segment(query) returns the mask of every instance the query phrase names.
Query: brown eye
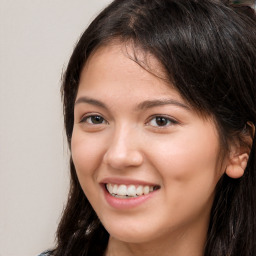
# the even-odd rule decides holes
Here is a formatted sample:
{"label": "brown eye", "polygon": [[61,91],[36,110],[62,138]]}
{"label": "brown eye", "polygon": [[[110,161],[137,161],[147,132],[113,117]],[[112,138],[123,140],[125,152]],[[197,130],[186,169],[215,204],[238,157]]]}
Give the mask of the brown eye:
{"label": "brown eye", "polygon": [[169,120],[167,118],[161,117],[156,117],[155,119],[155,123],[159,126],[167,126],[165,125],[169,124]]}
{"label": "brown eye", "polygon": [[105,119],[102,117],[98,115],[90,115],[92,116],[87,116],[82,119],[81,122],[84,122],[95,125],[106,123]]}
{"label": "brown eye", "polygon": [[176,124],[178,122],[170,118],[163,116],[156,116],[152,118],[148,123],[148,125],[150,125],[156,127],[164,127]]}

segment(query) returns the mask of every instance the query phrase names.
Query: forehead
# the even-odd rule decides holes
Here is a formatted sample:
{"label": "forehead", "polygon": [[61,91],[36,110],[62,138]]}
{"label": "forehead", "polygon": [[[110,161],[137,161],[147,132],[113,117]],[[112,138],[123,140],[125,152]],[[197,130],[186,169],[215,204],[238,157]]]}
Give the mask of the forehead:
{"label": "forehead", "polygon": [[163,70],[161,63],[152,55],[134,47],[130,44],[114,43],[102,46],[93,52],[88,59],[82,71],[79,86],[79,90],[84,89],[88,90],[91,89],[98,89],[100,88],[106,90],[111,84],[114,90],[114,85],[118,85],[116,89],[119,90],[124,90],[128,88],[131,90],[142,88],[141,84],[144,84],[147,94],[152,90],[165,93],[170,90],[174,91],[178,94],[177,90],[174,87],[166,78],[166,74]]}

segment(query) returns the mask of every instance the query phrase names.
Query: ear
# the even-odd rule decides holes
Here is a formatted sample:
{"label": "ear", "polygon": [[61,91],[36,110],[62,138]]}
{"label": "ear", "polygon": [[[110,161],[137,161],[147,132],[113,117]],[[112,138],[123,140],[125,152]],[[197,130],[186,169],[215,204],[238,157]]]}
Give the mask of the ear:
{"label": "ear", "polygon": [[248,161],[253,141],[253,138],[255,134],[255,126],[250,122],[248,122],[243,130],[239,135],[239,141],[234,142],[231,146],[231,148],[229,156],[228,163],[226,167],[226,173],[230,178],[234,178],[234,179],[242,177],[246,168]]}
{"label": "ear", "polygon": [[229,162],[226,168],[226,173],[230,178],[234,178],[234,179],[242,177],[246,168],[249,157],[249,154],[247,153],[241,153],[241,154],[230,156]]}

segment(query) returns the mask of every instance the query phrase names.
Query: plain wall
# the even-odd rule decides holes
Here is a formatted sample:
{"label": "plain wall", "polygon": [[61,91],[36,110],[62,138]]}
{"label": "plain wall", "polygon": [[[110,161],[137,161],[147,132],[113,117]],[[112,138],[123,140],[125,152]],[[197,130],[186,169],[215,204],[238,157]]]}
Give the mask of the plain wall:
{"label": "plain wall", "polygon": [[35,256],[54,245],[54,238],[59,218],[66,200],[69,182],[68,169],[68,151],[64,132],[60,93],[59,94],[61,74],[67,63],[73,48],[79,37],[92,19],[111,0],[0,0],[0,256]]}

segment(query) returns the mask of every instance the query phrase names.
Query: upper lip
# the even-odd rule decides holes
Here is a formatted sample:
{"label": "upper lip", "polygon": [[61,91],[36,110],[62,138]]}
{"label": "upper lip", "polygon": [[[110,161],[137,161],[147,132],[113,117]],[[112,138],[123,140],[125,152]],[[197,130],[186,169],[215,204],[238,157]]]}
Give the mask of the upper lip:
{"label": "upper lip", "polygon": [[151,182],[136,179],[126,178],[113,177],[109,177],[101,180],[100,183],[105,184],[109,184],[126,185],[140,185],[157,186],[158,184]]}

